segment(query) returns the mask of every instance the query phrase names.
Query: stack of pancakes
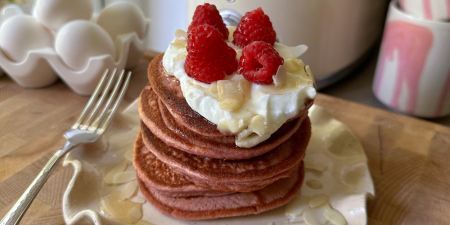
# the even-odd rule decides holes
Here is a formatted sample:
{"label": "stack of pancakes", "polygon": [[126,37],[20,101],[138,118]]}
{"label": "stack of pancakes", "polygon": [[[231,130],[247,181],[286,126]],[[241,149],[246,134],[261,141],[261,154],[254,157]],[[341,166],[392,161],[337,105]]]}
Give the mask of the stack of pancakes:
{"label": "stack of pancakes", "polygon": [[302,161],[311,133],[311,126],[306,110],[312,105],[312,101],[307,102],[305,108],[294,118],[288,121],[267,140],[251,148],[240,148],[235,145],[235,135],[219,133],[216,125],[211,123],[190,108],[183,96],[179,82],[175,77],[167,75],[163,67],[161,54],[152,61],[148,71],[149,83],[142,91],[139,102],[139,111],[141,119],[141,131],[136,140],[133,161],[141,191],[154,206],[164,213],[178,218],[194,220],[253,214],[272,209],[288,202],[298,193],[303,182],[304,170]]}

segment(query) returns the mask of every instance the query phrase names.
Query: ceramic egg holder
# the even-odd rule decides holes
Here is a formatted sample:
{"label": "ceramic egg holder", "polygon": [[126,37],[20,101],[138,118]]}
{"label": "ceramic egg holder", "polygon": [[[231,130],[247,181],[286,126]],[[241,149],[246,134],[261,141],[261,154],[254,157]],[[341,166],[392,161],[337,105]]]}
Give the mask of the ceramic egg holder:
{"label": "ceramic egg holder", "polygon": [[[57,81],[59,76],[75,93],[82,95],[88,95],[92,94],[102,75],[106,69],[117,68],[119,72],[123,69],[130,69],[137,65],[146,48],[144,39],[145,40],[149,30],[150,20],[146,18],[146,30],[145,35],[141,40],[135,32],[117,36],[115,42],[117,61],[110,55],[102,55],[89,58],[88,62],[86,67],[80,70],[75,70],[67,66],[56,52],[54,48],[47,48],[29,51],[25,59],[20,62],[11,61],[0,49],[0,67],[18,84],[26,88],[42,88],[50,85]],[[2,9],[0,16],[3,22],[15,15],[24,14],[22,10],[16,5],[8,5]],[[0,72],[1,77],[3,72]]]}

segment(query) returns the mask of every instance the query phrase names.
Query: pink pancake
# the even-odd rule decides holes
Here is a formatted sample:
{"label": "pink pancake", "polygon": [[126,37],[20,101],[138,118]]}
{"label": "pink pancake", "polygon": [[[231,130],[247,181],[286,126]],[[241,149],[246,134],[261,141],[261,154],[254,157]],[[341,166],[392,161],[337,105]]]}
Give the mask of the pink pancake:
{"label": "pink pancake", "polygon": [[141,132],[144,144],[156,157],[177,172],[183,175],[197,186],[220,191],[233,191],[246,192],[256,190],[268,185],[276,180],[289,175],[291,170],[301,161],[304,156],[311,132],[309,117],[302,124],[300,128],[290,139],[269,152],[263,155],[249,159],[241,160],[227,160],[215,159],[194,155],[169,146],[155,135],[141,122]]}
{"label": "pink pancake", "polygon": [[223,217],[240,216],[252,214],[257,214],[284,205],[298,194],[302,185],[304,174],[303,162],[301,166],[295,169],[291,177],[281,179],[263,189],[252,192],[240,193],[236,193],[227,195],[208,197],[203,196],[183,198],[170,197],[159,193],[145,184],[142,180],[138,179],[138,183],[141,191],[149,202],[150,202],[163,213],[178,218],[188,220],[203,220]]}
{"label": "pink pancake", "polygon": [[307,116],[307,111],[301,114],[299,118],[285,124],[267,140],[251,148],[243,148],[237,147],[233,136],[216,137],[214,138],[198,134],[178,124],[164,106],[164,104],[159,104],[159,98],[152,90],[150,86],[146,86],[141,94],[139,102],[139,111],[141,119],[153,134],[170,146],[189,153],[210,158],[223,159],[246,159],[259,156],[270,151],[291,137],[297,130],[301,123]]}
{"label": "pink pancake", "polygon": [[202,188],[197,186],[193,183],[185,176],[176,172],[170,167],[158,159],[156,157],[144,144],[140,134],[139,134],[134,146],[133,163],[137,176],[141,181],[145,183],[147,187],[160,194],[172,197],[206,196],[217,196],[230,194],[235,192],[228,192],[218,191]]}

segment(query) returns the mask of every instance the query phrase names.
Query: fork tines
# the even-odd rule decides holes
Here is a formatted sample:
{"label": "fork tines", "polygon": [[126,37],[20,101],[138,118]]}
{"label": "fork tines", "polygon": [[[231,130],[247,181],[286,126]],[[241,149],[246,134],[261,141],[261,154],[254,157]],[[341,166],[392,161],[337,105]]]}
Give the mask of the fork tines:
{"label": "fork tines", "polygon": [[[119,76],[117,78],[117,67],[110,72],[109,68],[105,71],[99,83],[77,121],[72,127],[72,129],[88,130],[94,132],[103,133],[111,122],[112,118],[117,110],[127,88],[131,76],[131,72],[128,72],[124,82],[123,78],[126,70],[121,71]],[[116,96],[121,86],[122,87],[118,96]],[[110,90],[113,85],[115,82],[114,89]],[[103,108],[99,114],[99,111],[103,104]],[[107,99],[106,103],[103,102]]]}

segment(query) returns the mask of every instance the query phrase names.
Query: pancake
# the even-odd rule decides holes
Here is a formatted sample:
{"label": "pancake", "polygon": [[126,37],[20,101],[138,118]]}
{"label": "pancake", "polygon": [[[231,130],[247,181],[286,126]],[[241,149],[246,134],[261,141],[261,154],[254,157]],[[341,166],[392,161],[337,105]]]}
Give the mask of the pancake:
{"label": "pancake", "polygon": [[168,107],[174,118],[181,124],[193,130],[195,132],[207,136],[219,137],[224,136],[231,136],[228,134],[224,134],[217,130],[217,126],[193,110],[187,103],[181,91],[181,88],[178,80],[173,76],[167,76],[162,64],[162,60],[164,53],[162,53],[154,58],[150,64],[148,70],[148,75],[149,81],[154,90],[157,90],[158,95]]}
{"label": "pancake", "polygon": [[[233,149],[237,148],[235,142],[235,136],[213,137],[206,137],[199,134],[195,133],[188,129],[184,127],[179,125],[175,119],[174,119],[160,99],[159,98],[158,104],[162,119],[167,128],[176,134],[182,134],[178,136],[183,139],[187,142],[190,142],[198,147],[202,147],[214,150],[222,150],[225,148],[234,150]],[[296,119],[294,122],[289,122],[285,125],[280,128],[273,136],[271,140],[277,140],[269,144],[266,141],[267,146],[264,148],[272,148],[277,146],[282,142],[286,140],[297,130],[300,125],[302,120],[306,115],[300,119]],[[173,146],[177,148],[183,145],[183,144],[179,142]]]}
{"label": "pancake", "polygon": [[284,176],[289,176],[289,171],[303,159],[311,133],[311,125],[308,117],[301,125],[291,138],[267,153],[260,156],[249,159],[241,160],[227,160],[204,157],[188,153],[170,146],[161,140],[148,129],[145,124],[141,123],[141,132],[144,143],[151,152],[160,160],[179,173],[184,175],[198,186],[221,191],[251,191],[262,187]]}
{"label": "pancake", "polygon": [[233,192],[227,192],[205,189],[197,186],[186,178],[185,176],[174,171],[164,163],[156,158],[156,156],[150,152],[143,142],[140,134],[139,134],[134,146],[133,161],[133,165],[135,169],[137,177],[155,192],[171,197],[209,196],[220,196],[235,193]]}
{"label": "pancake", "polygon": [[[180,114],[173,108],[167,108],[168,110],[171,114],[174,119],[180,124],[196,133],[206,136],[213,137],[235,136],[236,135],[230,133],[230,134],[220,132],[217,128],[217,125],[211,122],[193,110],[192,109],[190,110],[194,111],[188,114]],[[171,105],[172,104],[167,104],[166,107]]]}
{"label": "pancake", "polygon": [[284,205],[297,195],[300,190],[304,177],[304,169],[303,163],[295,169],[291,177],[281,179],[263,189],[252,192],[242,193],[236,193],[227,195],[210,197],[198,196],[200,197],[178,198],[170,197],[159,193],[152,188],[145,185],[143,181],[138,179],[139,188],[149,202],[165,214],[178,218],[188,220],[201,220],[218,218],[222,217],[239,216],[260,213]]}
{"label": "pancake", "polygon": [[[193,131],[204,136],[218,137],[229,136],[234,136],[230,134],[224,134],[217,130],[217,125],[212,123],[192,109],[186,101],[182,93],[179,81],[173,76],[168,76],[162,64],[163,52],[150,62],[148,73],[149,82],[154,91],[165,105],[172,116],[179,124]],[[313,100],[308,100],[305,105],[305,108],[298,113],[298,115],[288,120],[288,121],[293,120],[306,114],[309,107],[313,104]]]}
{"label": "pancake", "polygon": [[[214,182],[210,180],[199,179],[195,177],[188,177],[188,179],[194,182],[196,186],[208,189],[216,190],[226,192],[250,192],[261,189],[271,184],[277,180],[291,176],[292,172],[298,165],[294,165],[293,167],[283,172],[272,177],[266,179],[249,181],[241,182],[225,182],[221,181],[217,182]],[[177,171],[179,170],[174,169]]]}
{"label": "pancake", "polygon": [[247,159],[261,155],[271,150],[291,137],[293,133],[297,130],[301,123],[307,115],[307,110],[301,113],[300,117],[290,122],[286,123],[279,129],[267,140],[251,148],[242,148],[235,146],[235,136],[211,137],[203,136],[179,125],[173,118],[163,104],[158,104],[159,98],[148,84],[141,93],[139,101],[139,113],[142,120],[152,133],[162,140],[168,145],[189,153],[211,158],[226,159],[236,160],[237,159]]}
{"label": "pancake", "polygon": [[[150,188],[164,195],[175,197],[204,196],[217,196],[230,194],[235,192],[229,191],[219,191],[211,190],[211,188],[201,188],[204,187],[215,186],[208,183],[204,185],[199,186],[190,181],[190,178],[178,173],[161,161],[143,144],[141,136],[139,135],[135,143],[133,162],[133,165],[136,171],[137,176]],[[262,181],[253,182],[260,186],[252,185],[248,185],[249,182],[244,183],[226,184],[231,188],[252,191],[260,189],[268,185],[281,178],[288,177],[296,167],[273,178]]]}

